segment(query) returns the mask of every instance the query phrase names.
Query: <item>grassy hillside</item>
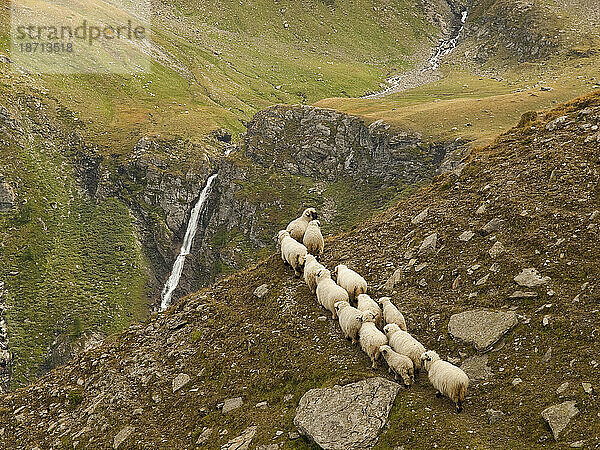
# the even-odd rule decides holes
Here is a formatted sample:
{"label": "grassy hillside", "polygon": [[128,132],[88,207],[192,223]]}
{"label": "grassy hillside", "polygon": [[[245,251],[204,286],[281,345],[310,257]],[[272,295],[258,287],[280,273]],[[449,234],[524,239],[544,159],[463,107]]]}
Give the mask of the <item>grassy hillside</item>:
{"label": "grassy hillside", "polygon": [[12,384],[16,387],[32,381],[41,374],[47,351],[57,335],[67,333],[75,340],[89,330],[114,333],[147,316],[146,282],[147,266],[135,234],[130,213],[124,205],[115,199],[97,202],[89,197],[82,187],[72,160],[76,153],[91,152],[69,129],[59,128],[54,104],[45,105],[30,97],[20,96],[9,107],[14,124],[3,119],[0,172],[17,193],[16,206],[13,211],[0,214],[0,278],[5,282],[7,310],[3,313],[9,329],[9,348],[13,355]]}
{"label": "grassy hillside", "polygon": [[[152,7],[152,32],[151,71],[134,75],[107,75],[45,76],[7,75],[11,83],[22,83],[39,87],[77,113],[80,121],[91,124],[88,136],[112,152],[127,152],[140,136],[157,134],[198,137],[218,127],[228,128],[235,134],[244,130],[241,121],[248,120],[257,110],[274,103],[290,103],[313,102],[321,98],[335,96],[360,96],[367,90],[375,88],[389,70],[407,67],[415,50],[427,47],[429,38],[440,32],[427,21],[419,3],[413,0],[389,2],[384,0],[330,3],[314,0],[303,2],[287,1],[276,3],[265,0],[246,2],[228,0],[224,2],[153,2]],[[8,8],[0,11],[0,48],[8,48],[10,19]],[[10,71],[10,64],[2,64],[2,73]]]}
{"label": "grassy hillside", "polygon": [[[474,141],[475,146],[489,144],[500,133],[512,126],[524,112],[546,108],[600,88],[600,35],[596,10],[592,3],[580,0],[521,2],[510,0],[480,0],[472,3],[465,28],[458,46],[446,59],[441,68],[442,78],[438,81],[380,99],[329,98],[316,102],[316,106],[327,107],[358,115],[369,121],[383,119],[394,128],[414,130],[434,141],[461,138]],[[534,53],[535,47],[545,45],[540,40],[542,35],[551,37],[552,44],[547,53]],[[487,53],[485,57],[477,56],[480,52]]]}
{"label": "grassy hillside", "polygon": [[[367,278],[373,295],[382,294],[381,287],[397,267],[405,269],[391,296],[406,315],[409,329],[427,346],[461,362],[478,353],[469,345],[455,341],[446,331],[450,315],[479,307],[516,311],[520,323],[486,355],[490,372],[489,379],[472,381],[464,413],[458,416],[447,399],[437,399],[423,375],[414,387],[399,394],[377,448],[409,447],[544,448],[557,447],[540,415],[543,408],[567,399],[576,401],[580,412],[561,435],[561,446],[581,440],[590,448],[600,444],[598,406],[595,400],[598,344],[596,339],[598,252],[592,244],[598,238],[599,176],[595,125],[600,121],[600,95],[590,95],[548,112],[529,116],[486,148],[476,151],[460,175],[444,175],[353,231],[327,239],[324,262],[329,266],[345,262]],[[112,445],[115,434],[131,426],[126,446],[143,447],[163,442],[178,448],[193,448],[198,436],[208,427],[213,430],[207,447],[219,448],[251,424],[259,426],[253,444],[280,443],[286,448],[312,448],[305,440],[288,438],[297,401],[308,388],[344,383],[386,373],[369,369],[368,357],[343,339],[335,322],[317,319],[324,314],[307,288],[274,255],[260,264],[194,295],[145,324],[134,326],[121,336],[48,375],[26,389],[2,397],[1,421],[5,424],[4,447],[16,448],[15,443],[44,447],[61,445],[78,448]],[[551,280],[548,285],[531,289],[537,297],[526,299],[509,298],[518,288],[512,278],[526,267],[534,267]],[[417,273],[410,261],[426,235],[438,232],[437,252],[429,256],[414,256],[426,267]],[[241,395],[246,405],[224,416],[217,407],[223,400]],[[504,224],[488,236],[477,232],[494,217]],[[182,372],[190,377],[184,388],[173,393],[172,380]],[[486,409],[501,410],[505,415],[491,426],[488,422]],[[270,290],[262,300],[252,296],[254,289],[265,282]],[[427,207],[430,212],[423,222],[415,226],[410,219]],[[496,241],[507,250],[494,258],[487,252]],[[457,238],[466,229],[476,233],[468,243]],[[595,393],[584,393],[581,382],[591,382]],[[554,129],[546,124],[565,115]],[[561,395],[555,390],[565,382],[570,383]],[[253,406],[266,400],[266,409]]]}

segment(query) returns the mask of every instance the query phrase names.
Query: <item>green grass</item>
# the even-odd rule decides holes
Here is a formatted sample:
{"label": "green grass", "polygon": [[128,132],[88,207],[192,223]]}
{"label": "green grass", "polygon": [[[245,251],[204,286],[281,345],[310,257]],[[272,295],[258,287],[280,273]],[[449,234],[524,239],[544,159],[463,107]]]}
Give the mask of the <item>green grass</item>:
{"label": "green grass", "polygon": [[0,215],[0,238],[2,242],[0,278],[6,282],[8,308],[4,315],[9,325],[9,350],[13,353],[12,386],[16,387],[31,381],[39,375],[48,349],[56,335],[67,332],[76,337],[86,331],[97,330],[110,334],[120,331],[131,323],[142,319],[147,315],[146,290],[147,264],[144,260],[141,247],[137,241],[129,211],[120,201],[110,198],[97,203],[82,192],[75,179],[74,171],[61,153],[63,144],[61,140],[41,139],[38,134],[30,134],[31,139],[23,148],[15,143],[5,143],[0,169],[9,181],[18,187],[18,208],[13,212]]}

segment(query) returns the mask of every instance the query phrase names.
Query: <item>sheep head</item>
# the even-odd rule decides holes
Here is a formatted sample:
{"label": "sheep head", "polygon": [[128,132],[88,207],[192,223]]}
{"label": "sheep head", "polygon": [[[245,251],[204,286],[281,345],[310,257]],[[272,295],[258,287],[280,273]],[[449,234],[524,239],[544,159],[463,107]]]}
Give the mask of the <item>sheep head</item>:
{"label": "sheep head", "polygon": [[363,323],[372,322],[374,323],[375,321],[375,315],[370,311],[364,311],[362,315],[362,321]]}
{"label": "sheep head", "polygon": [[327,269],[321,269],[316,273],[316,277],[317,285],[321,280],[332,277],[331,276],[331,272]]}
{"label": "sheep head", "polygon": [[428,371],[432,363],[440,359],[439,355],[434,351],[430,350],[423,353],[420,358],[424,365],[426,370]]}
{"label": "sheep head", "polygon": [[350,306],[348,302],[346,301],[339,301],[334,304],[334,309],[335,307],[336,311],[340,311],[346,307]]}
{"label": "sheep head", "polygon": [[310,220],[308,221],[317,219],[317,213],[315,208],[308,208],[304,211],[303,216],[304,218]]}
{"label": "sheep head", "polygon": [[284,237],[289,236],[290,236],[289,232],[286,230],[280,230],[276,236],[274,238],[275,241],[280,244]]}
{"label": "sheep head", "polygon": [[394,323],[392,323],[386,325],[383,330],[386,335],[388,336],[400,331],[400,329],[398,325]]}
{"label": "sheep head", "polygon": [[391,298],[389,297],[382,297],[377,300],[378,304],[382,306],[387,302],[391,301]]}

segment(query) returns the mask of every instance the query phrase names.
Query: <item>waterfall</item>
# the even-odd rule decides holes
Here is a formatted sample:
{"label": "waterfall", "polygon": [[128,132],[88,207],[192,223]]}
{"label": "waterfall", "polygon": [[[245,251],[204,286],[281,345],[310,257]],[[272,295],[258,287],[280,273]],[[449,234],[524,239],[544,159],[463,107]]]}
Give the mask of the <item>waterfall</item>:
{"label": "waterfall", "polygon": [[197,202],[191,213],[184,239],[178,256],[173,266],[172,272],[166,282],[161,294],[161,301],[160,310],[163,311],[170,306],[172,295],[178,285],[184,266],[186,256],[189,255],[197,229],[200,216],[204,209],[205,204],[211,192],[213,183],[217,176],[217,173],[209,177],[204,188],[201,193]]}
{"label": "waterfall", "polygon": [[380,98],[390,94],[399,92],[404,90],[422,85],[431,81],[426,75],[429,72],[435,72],[439,68],[442,58],[448,55],[455,49],[468,17],[468,11],[466,10],[461,13],[460,18],[461,25],[458,29],[455,26],[449,38],[441,41],[436,48],[434,53],[426,62],[422,68],[389,78],[385,81],[390,85],[381,91],[361,97],[367,99]]}
{"label": "waterfall", "polygon": [[461,13],[461,26],[456,33],[452,35],[450,39],[442,41],[438,47],[435,53],[428,61],[428,66],[422,69],[422,72],[433,71],[438,69],[442,58],[447,55],[451,53],[456,47],[458,43],[458,40],[464,28],[468,15],[468,11],[466,10]]}

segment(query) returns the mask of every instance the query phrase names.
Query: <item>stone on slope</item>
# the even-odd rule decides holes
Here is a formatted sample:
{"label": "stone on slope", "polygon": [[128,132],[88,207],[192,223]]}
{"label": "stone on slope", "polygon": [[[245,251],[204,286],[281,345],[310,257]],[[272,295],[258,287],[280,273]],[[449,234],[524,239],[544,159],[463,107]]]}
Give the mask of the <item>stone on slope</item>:
{"label": "stone on slope", "polygon": [[536,287],[547,284],[550,280],[550,277],[542,277],[535,268],[526,268],[521,271],[518,275],[514,277],[514,281],[521,286],[531,288]]}
{"label": "stone on slope", "polygon": [[379,435],[386,423],[390,411],[400,388],[398,384],[379,377],[375,377],[347,385],[324,389],[312,389],[305,393],[301,399],[294,420],[294,424],[298,429],[299,433],[309,438],[323,449],[339,450],[370,449],[376,444]]}
{"label": "stone on slope", "polygon": [[544,419],[549,425],[556,441],[558,440],[561,433],[567,426],[572,418],[579,414],[579,410],[575,405],[576,401],[565,401],[563,403],[551,406],[545,409],[541,414]]}
{"label": "stone on slope", "polygon": [[113,446],[114,449],[118,449],[121,444],[130,436],[133,431],[133,427],[127,426],[119,431],[114,437]]}
{"label": "stone on slope", "polygon": [[213,429],[211,428],[206,428],[200,435],[197,440],[196,445],[202,445],[208,443],[213,433]]}
{"label": "stone on slope", "polygon": [[223,404],[222,411],[225,414],[229,412],[239,408],[243,405],[243,401],[241,397],[235,397],[237,398],[226,399]]}
{"label": "stone on slope", "polygon": [[190,380],[190,376],[184,373],[180,373],[173,379],[172,384],[172,389],[173,393],[177,392],[180,389],[187,384]]}
{"label": "stone on slope", "polygon": [[486,355],[478,356],[480,355],[474,355],[464,361],[460,367],[469,377],[472,380],[486,380],[493,376],[493,373],[491,369],[488,365],[488,356]]}
{"label": "stone on slope", "polygon": [[260,299],[262,299],[268,292],[268,286],[267,284],[263,284],[258,287],[255,290],[253,294]]}
{"label": "stone on slope", "polygon": [[221,450],[248,450],[257,430],[257,426],[250,426],[239,436],[225,444],[221,446]]}
{"label": "stone on slope", "polygon": [[501,229],[504,224],[504,220],[503,220],[499,218],[494,218],[489,221],[481,230],[481,234],[485,236],[490,234]]}
{"label": "stone on slope", "polygon": [[491,258],[495,259],[496,258],[503,254],[506,250],[502,243],[500,241],[496,241],[493,246],[492,246],[488,252]]}
{"label": "stone on slope", "polygon": [[460,241],[467,242],[473,237],[475,233],[471,231],[467,230],[468,231],[464,231],[458,238]]}
{"label": "stone on slope", "polygon": [[545,127],[547,131],[552,131],[556,130],[560,126],[565,123],[568,118],[568,116],[561,116],[547,123]]}
{"label": "stone on slope", "polygon": [[392,291],[395,286],[400,280],[402,277],[402,273],[403,273],[402,269],[397,269],[392,275],[386,282],[383,287],[384,291]]}
{"label": "stone on slope", "polygon": [[516,314],[512,311],[503,312],[481,309],[467,311],[451,316],[448,327],[450,334],[457,339],[474,345],[478,351],[485,351],[488,349],[517,324]]}
{"label": "stone on slope", "polygon": [[421,212],[411,220],[411,223],[416,225],[417,224],[421,223],[422,221],[426,219],[429,211],[429,209],[427,208]]}
{"label": "stone on slope", "polygon": [[425,255],[434,253],[436,248],[437,242],[437,233],[432,233],[424,239],[418,251],[419,255]]}
{"label": "stone on slope", "polygon": [[4,212],[9,211],[14,208],[15,197],[14,193],[12,189],[9,184],[1,181],[0,178],[0,212]]}
{"label": "stone on slope", "polygon": [[488,423],[491,425],[497,422],[503,418],[505,414],[501,411],[492,409],[488,409],[487,408],[486,413],[488,416]]}

